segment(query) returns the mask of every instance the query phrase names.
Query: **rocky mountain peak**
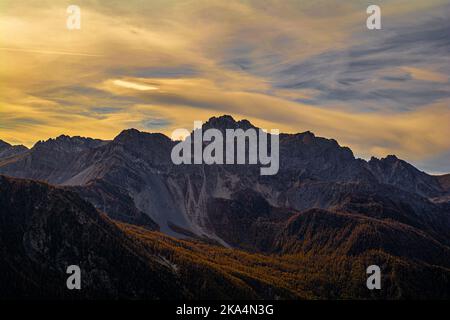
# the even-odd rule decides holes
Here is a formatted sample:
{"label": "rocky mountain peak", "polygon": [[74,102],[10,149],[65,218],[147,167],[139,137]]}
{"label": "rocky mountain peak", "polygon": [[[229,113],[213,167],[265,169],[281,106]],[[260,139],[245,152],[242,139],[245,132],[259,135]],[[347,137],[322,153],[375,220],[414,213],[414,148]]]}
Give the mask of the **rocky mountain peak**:
{"label": "rocky mountain peak", "polygon": [[336,140],[319,137],[310,131],[305,131],[307,132],[292,134],[280,134],[280,141],[281,149],[284,149],[284,153],[293,157],[315,161],[319,158],[324,158],[325,161],[329,163],[334,162],[353,162],[355,159],[352,150],[347,147],[340,146]]}
{"label": "rocky mountain peak", "polygon": [[392,170],[403,168],[405,170],[406,170],[419,173],[421,172],[413,166],[408,163],[407,162],[400,159],[395,155],[387,155],[386,157],[379,159],[375,157],[371,157],[371,158],[368,163],[373,168],[382,168]]}
{"label": "rocky mountain peak", "polygon": [[388,156],[384,158],[384,160],[389,161],[399,161],[400,159],[395,155],[388,155]]}
{"label": "rocky mountain peak", "polygon": [[168,137],[163,134],[159,133],[151,133],[140,131],[134,128],[130,128],[130,129],[123,130],[119,135],[115,137],[113,141],[117,143],[128,144],[133,144],[146,141],[153,140],[164,141],[166,142],[171,140]]}
{"label": "rocky mountain peak", "polygon": [[17,155],[25,152],[28,151],[28,148],[22,145],[18,145],[14,146],[2,140],[0,140],[0,159],[9,157]]}
{"label": "rocky mountain peak", "polygon": [[130,128],[122,131],[121,132],[115,139],[119,138],[130,137],[138,136],[138,135],[142,134],[142,132],[134,128]]}
{"label": "rocky mountain peak", "polygon": [[223,131],[227,129],[238,129],[247,130],[253,128],[253,129],[257,129],[256,127],[247,120],[245,119],[238,121],[235,120],[232,116],[228,115],[221,115],[223,116],[215,117],[211,117],[207,122],[203,124],[202,129],[205,130],[212,128],[217,129]]}
{"label": "rocky mountain peak", "polygon": [[59,150],[71,152],[83,151],[83,150],[95,148],[104,144],[108,142],[102,140],[77,136],[71,137],[67,135],[61,135],[56,138],[52,138],[45,141],[41,141],[37,142],[33,149],[37,150],[46,149]]}
{"label": "rocky mountain peak", "polygon": [[0,150],[2,150],[10,147],[12,146],[8,143],[2,140],[0,140]]}
{"label": "rocky mountain peak", "polygon": [[444,191],[437,180],[433,177],[419,170],[412,165],[394,155],[389,155],[384,158],[379,159],[373,156],[368,162],[369,169],[376,177],[380,182],[398,186],[402,189],[422,195],[427,196],[439,196]]}

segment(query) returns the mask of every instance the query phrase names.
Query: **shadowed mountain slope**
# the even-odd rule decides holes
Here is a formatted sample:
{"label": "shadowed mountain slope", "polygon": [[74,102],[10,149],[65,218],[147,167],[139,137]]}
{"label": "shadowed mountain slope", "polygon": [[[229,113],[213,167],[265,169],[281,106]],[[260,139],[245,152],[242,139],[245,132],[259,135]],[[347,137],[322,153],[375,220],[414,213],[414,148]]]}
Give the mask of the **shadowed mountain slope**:
{"label": "shadowed mountain slope", "polygon": [[1,140],[0,141],[0,160],[15,156],[24,153],[29,149],[22,145],[18,145],[14,146]]}
{"label": "shadowed mountain slope", "polygon": [[[252,299],[261,298],[272,299],[276,296],[287,298],[299,297],[296,293],[256,277],[227,272],[201,261],[193,262],[186,260],[186,267],[179,267],[167,259],[171,258],[164,249],[157,246],[157,240],[153,240],[151,245],[128,231],[128,227],[115,223],[100,213],[75,193],[33,181],[11,179],[0,175],[0,284],[0,299],[27,298],[58,299],[97,298],[153,299],[232,298]],[[82,289],[70,291],[66,287],[66,268],[70,265],[78,265],[82,271]],[[174,251],[179,244],[175,242],[172,247]]]}
{"label": "shadowed mountain slope", "polygon": [[[438,263],[447,261],[448,249],[425,235],[404,226],[383,225],[379,222],[358,222],[367,218],[318,210],[295,214],[284,223],[274,244],[289,253],[271,255],[245,252],[237,249],[230,249],[200,241],[175,239],[164,234],[133,225],[114,222],[99,212],[73,192],[32,181],[0,177],[0,298],[78,299],[82,298],[169,299],[288,299],[311,298],[331,299],[360,298],[366,299],[383,298],[450,298],[450,268]],[[382,290],[369,291],[365,286],[366,266],[378,264],[383,271]],[[82,289],[77,291],[66,290],[66,267],[73,264],[79,265],[82,271]],[[400,254],[378,247],[378,234],[388,234],[384,229],[391,229],[392,237],[406,242],[399,244],[404,252]],[[424,246],[426,256],[411,257],[407,253],[417,244]],[[291,238],[302,238],[297,241],[289,242]],[[260,208],[271,209],[261,203]],[[352,230],[352,225],[363,226]],[[390,238],[382,240],[389,244]]]}

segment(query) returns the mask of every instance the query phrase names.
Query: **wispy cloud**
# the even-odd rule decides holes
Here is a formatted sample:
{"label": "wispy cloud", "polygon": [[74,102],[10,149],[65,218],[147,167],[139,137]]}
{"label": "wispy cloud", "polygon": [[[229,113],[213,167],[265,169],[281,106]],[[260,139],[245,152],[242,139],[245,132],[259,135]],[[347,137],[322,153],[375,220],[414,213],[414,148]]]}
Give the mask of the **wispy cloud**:
{"label": "wispy cloud", "polygon": [[383,31],[376,32],[365,29],[366,8],[370,1],[276,1],[238,0],[184,1],[82,1],[82,30],[70,31],[65,28],[66,3],[44,0],[38,8],[22,2],[7,2],[0,13],[0,32],[2,36],[0,51],[0,80],[2,87],[0,98],[0,138],[32,145],[37,140],[64,133],[109,139],[125,128],[132,127],[169,133],[174,127],[191,127],[192,121],[223,113],[247,118],[261,126],[276,128],[291,132],[311,130],[317,134],[338,139],[343,144],[348,145],[360,156],[397,154],[431,171],[450,171],[450,164],[442,158],[450,152],[449,136],[450,66],[449,2],[444,0],[420,1],[389,0],[382,3]]}
{"label": "wispy cloud", "polygon": [[147,85],[141,84],[123,80],[113,80],[113,83],[118,86],[130,89],[138,90],[141,91],[158,90],[158,87]]}
{"label": "wispy cloud", "polygon": [[90,57],[100,57],[103,55],[85,53],[75,52],[67,52],[51,50],[29,49],[31,48],[12,48],[0,47],[0,50],[7,51],[15,52],[34,53],[42,54],[59,55],[79,56]]}

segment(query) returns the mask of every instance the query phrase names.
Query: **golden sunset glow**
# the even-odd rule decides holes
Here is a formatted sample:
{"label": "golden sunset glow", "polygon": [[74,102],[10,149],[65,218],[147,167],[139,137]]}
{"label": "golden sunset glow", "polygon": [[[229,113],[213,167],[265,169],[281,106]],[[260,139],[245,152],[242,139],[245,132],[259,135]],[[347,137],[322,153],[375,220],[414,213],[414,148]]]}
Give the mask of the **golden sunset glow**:
{"label": "golden sunset glow", "polygon": [[[394,154],[414,162],[425,170],[436,172],[450,169],[447,158],[450,153],[450,115],[449,58],[440,52],[442,36],[448,43],[450,32],[445,37],[437,24],[428,21],[443,21],[442,8],[448,8],[448,1],[384,1],[382,5],[383,30],[370,32],[366,27],[368,1],[220,1],[80,1],[81,15],[81,30],[68,30],[66,25],[68,1],[40,1],[38,6],[31,1],[0,1],[0,139],[16,144],[31,146],[37,141],[64,134],[111,139],[124,129],[132,127],[145,131],[162,132],[168,135],[176,128],[191,128],[194,120],[206,120],[211,116],[230,114],[239,119],[246,118],[258,126],[288,132],[312,131],[317,135],[336,139],[340,144],[350,146],[358,157],[382,156]],[[420,39],[423,26],[428,26],[425,37]]]}

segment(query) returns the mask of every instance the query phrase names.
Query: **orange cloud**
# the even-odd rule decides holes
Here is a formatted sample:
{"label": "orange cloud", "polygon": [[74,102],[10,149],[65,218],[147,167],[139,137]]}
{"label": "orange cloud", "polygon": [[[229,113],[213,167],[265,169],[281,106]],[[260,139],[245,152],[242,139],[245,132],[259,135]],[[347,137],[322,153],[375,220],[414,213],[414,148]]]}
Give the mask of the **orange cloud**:
{"label": "orange cloud", "polygon": [[[365,11],[360,3],[330,0],[334,10],[326,10],[320,1],[239,1],[113,2],[107,9],[98,2],[82,4],[82,27],[78,32],[65,29],[66,7],[49,0],[40,2],[39,8],[11,1],[7,9],[0,12],[0,32],[2,40],[0,51],[0,139],[31,145],[37,140],[63,134],[93,136],[109,140],[124,128],[135,127],[146,130],[143,121],[152,117],[169,119],[170,126],[162,129],[168,134],[177,127],[190,128],[194,120],[205,120],[211,116],[225,113],[248,119],[265,128],[278,128],[282,131],[293,132],[310,130],[350,146],[360,156],[395,154],[408,159],[421,159],[450,150],[449,109],[447,100],[406,112],[349,112],[347,106],[323,107],[294,102],[315,97],[321,92],[314,89],[291,90],[276,88],[270,78],[272,64],[285,64],[350,46],[352,33],[364,27]],[[409,1],[406,10],[403,1],[389,1],[383,7],[383,15],[401,17],[439,5],[442,1]],[[401,69],[415,79],[445,83],[449,76],[424,67],[408,67]],[[193,74],[166,77],[151,75],[151,70],[165,67],[182,68],[186,66],[193,70]],[[246,52],[250,64],[256,64],[261,72],[250,72],[244,67],[229,66],[229,62],[242,50]],[[117,108],[114,112],[98,115],[94,110],[99,106]],[[103,93],[108,96],[98,100]]]}

